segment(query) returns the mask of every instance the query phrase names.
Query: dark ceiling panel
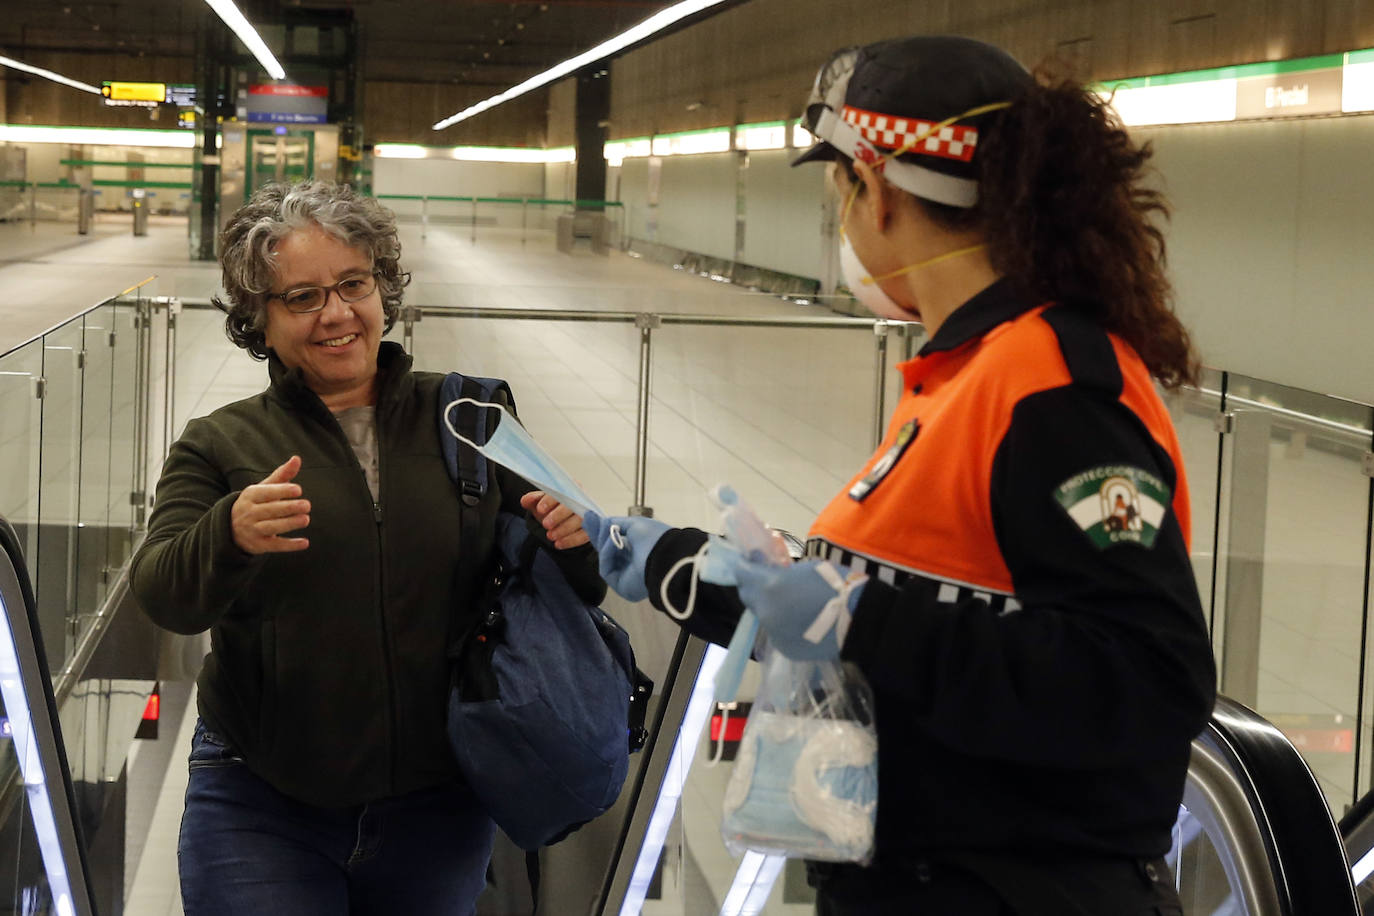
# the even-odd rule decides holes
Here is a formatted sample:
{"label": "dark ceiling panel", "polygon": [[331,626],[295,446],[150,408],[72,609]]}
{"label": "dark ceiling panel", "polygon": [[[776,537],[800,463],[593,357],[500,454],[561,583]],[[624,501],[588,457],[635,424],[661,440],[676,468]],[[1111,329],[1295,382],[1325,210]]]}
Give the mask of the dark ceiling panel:
{"label": "dark ceiling panel", "polygon": [[[426,0],[239,0],[239,6],[254,24],[264,25],[307,14],[340,13],[357,18],[364,49],[362,64],[364,79],[436,81],[490,85],[512,78],[515,83],[591,47],[673,4],[671,0],[542,0],[538,2],[438,2]],[[196,29],[209,12],[201,0],[111,0],[107,2],[67,2],[48,0],[5,0],[0,22],[0,50],[21,59],[25,51],[92,51],[189,57],[194,54]]]}

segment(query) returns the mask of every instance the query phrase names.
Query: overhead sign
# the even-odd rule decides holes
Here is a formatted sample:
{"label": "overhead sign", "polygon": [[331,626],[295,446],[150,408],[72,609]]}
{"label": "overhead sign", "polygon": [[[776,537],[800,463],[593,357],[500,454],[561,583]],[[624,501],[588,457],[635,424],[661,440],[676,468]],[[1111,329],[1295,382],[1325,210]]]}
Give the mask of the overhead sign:
{"label": "overhead sign", "polygon": [[102,85],[101,95],[113,102],[124,102],[160,104],[166,100],[168,86],[164,83],[134,82],[122,82],[104,81]]}
{"label": "overhead sign", "polygon": [[1237,80],[1236,97],[1236,118],[1241,119],[1288,117],[1340,113],[1342,109],[1343,69],[1336,67]]}
{"label": "overhead sign", "polygon": [[238,101],[239,117],[247,121],[283,124],[326,123],[329,91],[327,86],[307,86],[279,83],[250,85],[246,91],[240,90]]}
{"label": "overhead sign", "polygon": [[196,100],[196,90],[194,84],[172,84],[145,82],[103,81],[101,91],[106,105],[118,107],[137,107],[154,108],[165,103],[187,108],[194,107]]}

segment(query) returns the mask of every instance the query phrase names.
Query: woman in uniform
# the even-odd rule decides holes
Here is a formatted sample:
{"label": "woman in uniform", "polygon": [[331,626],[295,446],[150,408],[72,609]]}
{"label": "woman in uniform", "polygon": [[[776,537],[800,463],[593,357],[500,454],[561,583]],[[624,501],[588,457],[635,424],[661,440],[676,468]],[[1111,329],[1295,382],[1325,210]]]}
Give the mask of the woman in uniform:
{"label": "woman in uniform", "polygon": [[[955,37],[916,37],[841,51],[822,69],[805,118],[819,142],[797,161],[826,161],[841,210],[842,266],[850,288],[878,317],[922,321],[930,337],[916,358],[900,366],[904,391],[877,452],[823,511],[810,530],[807,559],[787,567],[741,562],[737,588],[701,584],[685,628],[717,642],[727,641],[742,604],[756,612],[771,643],[791,658],[840,658],[860,668],[875,694],[880,784],[874,859],[869,865],[814,865],[819,914],[1097,915],[1182,914],[1163,856],[1169,849],[1193,739],[1206,721],[1214,701],[1214,665],[1189,557],[1189,501],[1179,443],[1155,383],[1171,389],[1194,379],[1197,363],[1187,333],[1172,311],[1160,229],[1165,202],[1141,182],[1150,151],[1134,144],[1101,98],[1079,85],[1032,76],[1002,50]],[[707,542],[706,533],[645,518],[598,518],[584,519],[608,583],[627,598],[661,602],[664,574]],[[689,575],[668,582],[668,601],[684,607]]]}

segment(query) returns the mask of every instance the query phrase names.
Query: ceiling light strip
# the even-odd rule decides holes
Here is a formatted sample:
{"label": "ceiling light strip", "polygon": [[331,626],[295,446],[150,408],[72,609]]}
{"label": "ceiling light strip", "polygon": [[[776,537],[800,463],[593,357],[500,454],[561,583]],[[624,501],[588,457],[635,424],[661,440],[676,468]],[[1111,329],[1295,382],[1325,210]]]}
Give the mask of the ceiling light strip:
{"label": "ceiling light strip", "polygon": [[282,66],[276,59],[258,33],[231,0],[206,0],[207,3],[243,43],[274,80],[285,80],[285,72]]}
{"label": "ceiling light strip", "polygon": [[19,143],[63,143],[67,144],[116,147],[192,148],[198,145],[198,138],[194,133],[187,131],[157,130],[124,128],[65,127],[53,126],[0,124],[0,141]]}
{"label": "ceiling light strip", "polygon": [[100,88],[74,80],[51,71],[30,65],[21,62],[4,56],[0,56],[0,65],[25,72],[48,79],[55,82],[98,95],[102,94]]}
{"label": "ceiling light strip", "polygon": [[1288,60],[1272,61],[1111,81],[1097,89],[1103,97],[1111,97],[1113,107],[1127,126],[1138,126],[1319,116],[1374,111],[1374,49]]}
{"label": "ceiling light strip", "polygon": [[577,71],[587,65],[611,56],[628,47],[641,41],[687,17],[720,4],[726,0],[684,0],[650,17],[632,28],[505,91],[460,111],[453,115],[434,124],[433,130],[441,130]]}

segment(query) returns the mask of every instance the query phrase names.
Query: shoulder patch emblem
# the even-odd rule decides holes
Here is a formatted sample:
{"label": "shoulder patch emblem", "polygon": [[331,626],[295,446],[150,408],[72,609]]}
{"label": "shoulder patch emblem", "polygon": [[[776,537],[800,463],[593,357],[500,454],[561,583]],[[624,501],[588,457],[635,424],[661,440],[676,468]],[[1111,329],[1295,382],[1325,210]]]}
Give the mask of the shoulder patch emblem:
{"label": "shoulder patch emblem", "polygon": [[1074,523],[1082,530],[1097,549],[1102,550],[1117,544],[1132,543],[1151,548],[1170,504],[1171,493],[1168,487],[1156,477],[1137,467],[1121,465],[1110,465],[1089,469],[1066,480],[1054,490],[1054,497]]}

